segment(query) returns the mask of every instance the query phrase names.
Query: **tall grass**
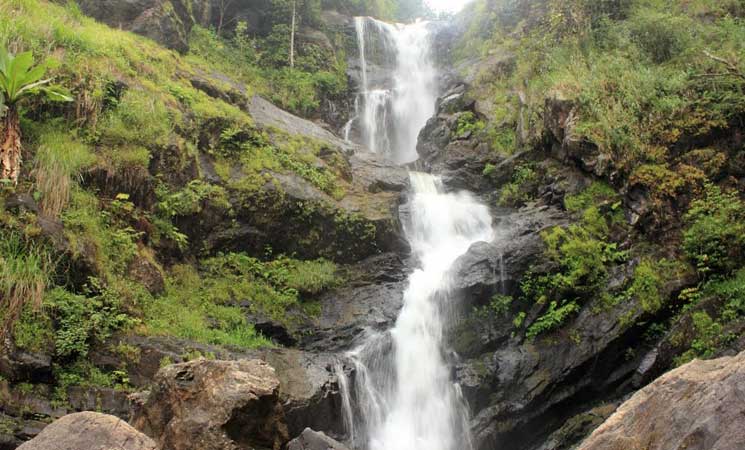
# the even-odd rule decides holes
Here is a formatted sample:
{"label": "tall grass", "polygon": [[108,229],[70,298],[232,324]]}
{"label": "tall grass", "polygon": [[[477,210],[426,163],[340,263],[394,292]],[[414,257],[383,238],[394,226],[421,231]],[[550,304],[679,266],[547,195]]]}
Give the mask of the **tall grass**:
{"label": "tall grass", "polygon": [[40,146],[37,152],[36,157],[34,174],[36,182],[36,189],[41,195],[41,209],[44,214],[53,217],[59,216],[69,203],[72,184],[75,178],[80,176],[82,169],[91,165],[95,162],[95,157],[87,146],[73,139],[66,133],[56,130],[52,130],[43,133],[40,138]]}
{"label": "tall grass", "polygon": [[12,232],[0,239],[0,313],[2,313],[2,327],[0,331],[0,335],[4,335],[12,329],[14,323],[20,316],[25,306],[30,305],[37,310],[41,307],[45,291],[49,282],[53,266],[52,258],[43,247],[26,242],[16,232]]}

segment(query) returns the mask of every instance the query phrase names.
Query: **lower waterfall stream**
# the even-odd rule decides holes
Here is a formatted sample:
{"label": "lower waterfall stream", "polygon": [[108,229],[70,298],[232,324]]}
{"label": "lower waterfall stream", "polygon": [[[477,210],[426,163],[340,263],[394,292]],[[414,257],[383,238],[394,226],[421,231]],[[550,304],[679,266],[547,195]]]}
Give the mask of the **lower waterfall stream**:
{"label": "lower waterfall stream", "polygon": [[[492,240],[494,233],[489,209],[467,192],[453,193],[447,191],[437,176],[416,172],[410,172],[411,189],[404,229],[418,267],[409,277],[402,309],[393,328],[386,332],[371,332],[362,339],[362,344],[347,355],[353,367],[353,376],[347,378],[342,368],[338,368],[346,424],[352,447],[363,450],[471,450],[467,408],[457,385],[453,383],[444,337],[446,325],[455,319],[450,268],[476,242]],[[437,96],[436,73],[430,57],[428,25],[422,22],[409,25],[391,25],[368,18],[358,18],[356,22],[362,72],[362,85],[356,108],[363,144],[399,163],[416,159],[417,135],[433,112]],[[384,35],[379,40],[396,48],[390,51],[396,60],[392,75],[392,86],[373,86],[366,72],[370,65],[367,60],[369,27]],[[348,138],[351,121],[344,131]]]}

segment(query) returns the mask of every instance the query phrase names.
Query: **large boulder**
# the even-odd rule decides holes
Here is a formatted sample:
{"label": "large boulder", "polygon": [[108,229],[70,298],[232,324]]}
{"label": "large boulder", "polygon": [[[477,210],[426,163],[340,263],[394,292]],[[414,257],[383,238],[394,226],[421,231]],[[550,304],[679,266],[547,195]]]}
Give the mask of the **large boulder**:
{"label": "large boulder", "polygon": [[156,450],[156,443],[120,419],[113,416],[92,412],[83,412],[65,416],[48,426],[35,438],[21,445],[18,450]]}
{"label": "large boulder", "polygon": [[668,373],[637,393],[626,402],[580,446],[579,450],[737,450],[745,448],[745,351],[737,356],[707,361],[695,361]]}
{"label": "large boulder", "polygon": [[199,359],[190,362],[168,366],[160,370],[156,376],[151,392],[134,396],[133,423],[135,427],[154,438],[162,450],[251,450],[258,448],[278,450],[289,440],[285,418],[279,395],[279,381],[272,366],[259,360],[222,361]]}
{"label": "large boulder", "polygon": [[[298,436],[307,426],[337,436],[344,434],[343,418],[341,411],[341,398],[336,372],[337,358],[334,353],[321,350],[305,351],[288,348],[241,350],[197,343],[187,340],[165,337],[120,336],[115,341],[138,349],[139,358],[129,363],[127,367],[132,385],[144,389],[149,385],[160,369],[164,360],[179,364],[186,361],[190,354],[213,355],[218,359],[225,360],[260,359],[274,368],[281,387],[280,395],[290,436]],[[91,358],[97,366],[117,370],[120,357],[107,346],[92,352]],[[313,333],[311,328],[303,328],[302,333]]]}

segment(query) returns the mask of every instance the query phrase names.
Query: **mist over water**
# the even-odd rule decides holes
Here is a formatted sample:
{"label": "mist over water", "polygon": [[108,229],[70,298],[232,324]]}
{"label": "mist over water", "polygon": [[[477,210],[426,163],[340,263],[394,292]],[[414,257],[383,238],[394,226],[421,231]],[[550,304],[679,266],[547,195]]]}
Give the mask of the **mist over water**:
{"label": "mist over water", "polygon": [[[345,421],[353,448],[369,450],[468,450],[472,449],[468,420],[468,412],[458,386],[452,381],[444,329],[453,319],[454,301],[450,268],[476,242],[493,239],[492,221],[488,208],[469,194],[447,192],[437,176],[412,171],[408,208],[404,228],[418,266],[410,276],[404,295],[404,305],[393,328],[386,332],[371,332],[361,340],[360,346],[347,355],[354,372],[349,379],[339,366]],[[362,143],[372,150],[400,163],[417,160],[416,146],[418,134],[435,111],[437,73],[431,60],[430,33],[427,24],[422,22],[409,25],[391,25],[368,18],[356,18],[361,71],[361,90],[357,103],[357,115],[343,130],[348,139],[354,122],[359,121]],[[394,57],[387,88],[374,82],[367,73],[371,65],[367,59],[373,38],[376,46]]]}

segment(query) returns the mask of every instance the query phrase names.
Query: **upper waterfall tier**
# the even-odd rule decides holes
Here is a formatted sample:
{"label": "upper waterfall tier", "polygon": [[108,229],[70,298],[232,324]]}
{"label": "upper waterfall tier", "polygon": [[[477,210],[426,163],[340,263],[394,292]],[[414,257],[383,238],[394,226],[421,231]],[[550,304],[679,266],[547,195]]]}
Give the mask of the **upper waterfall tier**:
{"label": "upper waterfall tier", "polygon": [[345,137],[351,138],[353,128],[359,142],[374,152],[385,155],[396,163],[407,163],[417,159],[416,145],[419,132],[434,113],[438,93],[437,73],[432,60],[430,40],[430,28],[428,22],[418,22],[411,24],[391,24],[367,17],[356,17],[355,22],[360,70],[360,84],[354,114],[344,131]]}

